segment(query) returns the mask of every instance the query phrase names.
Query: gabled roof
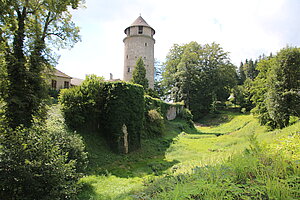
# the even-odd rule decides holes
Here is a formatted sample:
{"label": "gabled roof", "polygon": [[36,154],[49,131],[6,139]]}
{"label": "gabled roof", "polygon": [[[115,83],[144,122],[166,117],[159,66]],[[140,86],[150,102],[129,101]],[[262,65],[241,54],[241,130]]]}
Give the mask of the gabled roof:
{"label": "gabled roof", "polygon": [[73,86],[77,86],[81,85],[84,80],[82,79],[76,78],[72,78],[71,81],[71,85]]}
{"label": "gabled roof", "polygon": [[66,78],[72,79],[73,78],[64,73],[56,69],[54,69],[53,74],[55,76]]}
{"label": "gabled roof", "polygon": [[148,23],[140,16],[130,25],[133,26],[145,26],[150,27]]}

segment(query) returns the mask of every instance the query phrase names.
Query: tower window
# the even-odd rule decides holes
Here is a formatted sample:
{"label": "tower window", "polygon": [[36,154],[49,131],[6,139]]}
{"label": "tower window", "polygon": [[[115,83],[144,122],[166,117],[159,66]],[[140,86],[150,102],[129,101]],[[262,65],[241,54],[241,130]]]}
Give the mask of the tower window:
{"label": "tower window", "polygon": [[128,60],[128,55],[126,57]]}
{"label": "tower window", "polygon": [[138,34],[143,34],[143,26],[138,26]]}
{"label": "tower window", "polygon": [[148,46],[148,43],[145,43],[145,46]]}
{"label": "tower window", "polygon": [[131,70],[129,66],[128,68],[128,72],[132,71]]}

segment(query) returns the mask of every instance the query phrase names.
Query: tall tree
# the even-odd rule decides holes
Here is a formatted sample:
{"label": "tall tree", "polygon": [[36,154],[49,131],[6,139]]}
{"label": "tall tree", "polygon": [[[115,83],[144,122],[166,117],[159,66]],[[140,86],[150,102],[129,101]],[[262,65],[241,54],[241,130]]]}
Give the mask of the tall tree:
{"label": "tall tree", "polygon": [[[185,101],[186,106],[192,111],[194,116],[196,119],[200,117],[211,110],[213,102],[219,101],[225,101],[228,97],[231,89],[236,83],[236,76],[237,78],[235,67],[230,63],[227,52],[224,52],[220,45],[213,43],[211,44],[201,45],[196,42],[192,42],[181,46],[174,46],[171,50],[167,57],[166,65],[163,72],[163,83],[166,84],[170,83],[171,87],[176,87],[176,92],[171,93],[171,99],[175,101]],[[170,88],[171,91],[174,88]]]}
{"label": "tall tree", "polygon": [[147,90],[149,86],[148,81],[148,79],[146,77],[146,69],[144,63],[142,59],[142,57],[139,57],[136,63],[135,68],[134,68],[132,77],[131,82],[142,85],[145,90]]}
{"label": "tall tree", "polygon": [[0,31],[0,41],[2,46],[0,55],[5,58],[4,64],[7,71],[7,93],[4,98],[6,103],[6,117],[10,126],[14,128],[22,124],[27,127],[30,126],[33,118],[40,110],[45,94],[44,80],[42,77],[46,67],[52,62],[51,47],[70,47],[81,38],[78,36],[79,30],[71,20],[70,8],[76,9],[84,0],[35,0],[37,1],[21,0],[7,1],[1,0]]}
{"label": "tall tree", "polygon": [[274,128],[283,128],[289,124],[290,115],[300,117],[300,48],[287,47],[281,50],[275,57],[260,61],[258,67],[260,72],[257,78],[254,82],[253,95],[253,100],[256,106],[253,111],[259,118],[262,124],[266,124]]}
{"label": "tall tree", "polygon": [[174,44],[171,48],[166,58],[166,62],[164,64],[163,62],[162,75],[162,83],[161,83],[163,90],[164,95],[164,99],[176,101],[180,101],[179,94],[179,87],[178,70],[178,66],[182,58],[184,51],[186,45],[182,45]]}
{"label": "tall tree", "polygon": [[246,79],[245,71],[244,70],[244,66],[243,62],[241,62],[239,67],[238,70],[239,84],[242,85]]}

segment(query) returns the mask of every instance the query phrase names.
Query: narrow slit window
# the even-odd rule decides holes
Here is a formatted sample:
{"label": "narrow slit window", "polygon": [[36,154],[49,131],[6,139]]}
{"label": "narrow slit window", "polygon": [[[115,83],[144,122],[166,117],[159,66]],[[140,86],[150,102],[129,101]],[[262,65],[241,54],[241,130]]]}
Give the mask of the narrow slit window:
{"label": "narrow slit window", "polygon": [[145,46],[148,46],[148,43],[145,43]]}
{"label": "narrow slit window", "polygon": [[128,72],[130,72],[131,71],[129,66],[128,68]]}

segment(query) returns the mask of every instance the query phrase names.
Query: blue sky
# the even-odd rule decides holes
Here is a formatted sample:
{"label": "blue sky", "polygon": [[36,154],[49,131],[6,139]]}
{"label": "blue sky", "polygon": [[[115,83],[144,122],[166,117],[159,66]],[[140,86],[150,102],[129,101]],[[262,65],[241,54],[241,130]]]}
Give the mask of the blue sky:
{"label": "blue sky", "polygon": [[73,49],[59,50],[60,58],[57,68],[71,76],[79,78],[84,78],[86,74],[94,74],[108,78],[111,72],[115,78],[122,79],[124,46],[123,41],[125,36],[124,31],[140,14],[156,31],[154,37],[156,41],[154,53],[157,60],[163,62],[171,46],[176,43],[181,44],[193,41],[203,44],[215,42],[220,44],[230,55],[232,63],[238,66],[240,62],[250,58],[254,59],[263,54],[275,53],[287,45],[300,46],[300,0],[294,0],[175,0],[86,0],[85,8],[73,12],[73,20],[81,29],[82,42],[77,43]]}

